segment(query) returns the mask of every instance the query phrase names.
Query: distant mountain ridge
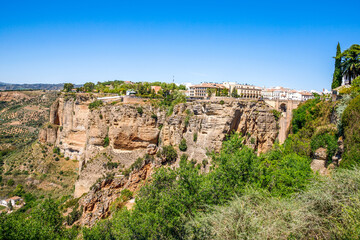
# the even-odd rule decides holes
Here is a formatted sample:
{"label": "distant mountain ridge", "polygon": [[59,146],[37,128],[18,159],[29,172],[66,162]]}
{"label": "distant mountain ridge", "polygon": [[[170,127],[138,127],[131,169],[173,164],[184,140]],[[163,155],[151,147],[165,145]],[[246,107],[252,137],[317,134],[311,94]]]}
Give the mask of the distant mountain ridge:
{"label": "distant mountain ridge", "polygon": [[[59,90],[63,89],[64,83],[54,84],[45,84],[41,83],[27,84],[16,84],[0,82],[0,91],[13,90]],[[80,85],[75,85],[75,87],[78,87],[82,85]]]}

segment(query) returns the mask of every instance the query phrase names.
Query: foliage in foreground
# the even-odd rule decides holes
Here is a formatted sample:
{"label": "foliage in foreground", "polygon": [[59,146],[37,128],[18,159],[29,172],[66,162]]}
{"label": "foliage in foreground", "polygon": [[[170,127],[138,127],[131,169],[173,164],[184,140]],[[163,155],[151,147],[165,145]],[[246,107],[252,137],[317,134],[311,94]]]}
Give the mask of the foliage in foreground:
{"label": "foliage in foreground", "polygon": [[215,207],[211,213],[200,214],[187,224],[187,237],[190,239],[358,239],[360,232],[360,169],[356,168],[353,170],[340,170],[333,174],[332,178],[325,178],[319,181],[315,181],[309,186],[307,190],[299,194],[294,195],[290,198],[278,198],[271,196],[268,192],[250,188],[246,190],[245,194],[234,199],[225,206]]}
{"label": "foliage in foreground", "polygon": [[[305,157],[297,156],[293,154],[285,155],[279,150],[274,150],[274,154],[265,155],[259,158],[252,150],[242,145],[242,139],[236,134],[224,142],[223,149],[220,154],[213,154],[213,162],[215,166],[208,174],[200,174],[200,166],[184,158],[180,162],[180,167],[176,169],[166,168],[161,168],[153,175],[152,182],[142,189],[136,202],[135,208],[131,211],[124,209],[116,213],[112,219],[103,221],[91,229],[84,229],[83,233],[84,239],[182,239],[187,237],[186,225],[190,219],[196,216],[201,212],[207,212],[210,206],[221,205],[229,201],[236,195],[242,196],[248,187],[252,187],[256,189],[262,189],[272,195],[280,197],[286,197],[305,188],[312,176],[309,166],[309,160]],[[102,235],[105,231],[107,236]]]}
{"label": "foliage in foreground", "polygon": [[360,95],[355,98],[351,100],[348,106],[345,110],[342,117],[342,126],[344,130],[345,144],[345,152],[343,157],[343,161],[341,162],[341,166],[346,167],[350,166],[354,164],[360,164],[360,120],[359,122],[360,116]]}
{"label": "foliage in foreground", "polygon": [[67,229],[63,226],[63,218],[59,210],[57,203],[50,199],[47,199],[28,213],[21,211],[17,211],[11,214],[2,213],[0,216],[0,239],[12,239],[16,240],[25,239],[75,239],[77,232],[75,228]]}

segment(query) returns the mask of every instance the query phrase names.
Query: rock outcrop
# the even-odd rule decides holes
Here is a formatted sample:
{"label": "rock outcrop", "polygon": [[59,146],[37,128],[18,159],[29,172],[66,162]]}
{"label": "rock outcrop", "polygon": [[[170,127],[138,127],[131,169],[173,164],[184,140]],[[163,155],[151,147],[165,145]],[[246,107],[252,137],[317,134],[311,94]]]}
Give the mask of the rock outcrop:
{"label": "rock outcrop", "polygon": [[222,104],[216,101],[199,101],[179,104],[175,106],[171,115],[166,117],[166,111],[153,106],[149,103],[137,104],[127,104],[123,103],[107,104],[96,109],[89,110],[89,104],[95,100],[90,94],[78,94],[72,97],[60,97],[51,108],[49,127],[42,129],[39,137],[40,141],[50,143],[60,148],[65,157],[79,160],[79,178],[76,183],[74,196],[78,197],[89,190],[95,181],[109,172],[106,166],[109,162],[118,164],[119,168],[128,168],[139,157],[143,157],[146,153],[153,154],[164,145],[172,145],[177,147],[182,139],[186,139],[188,157],[199,162],[207,158],[206,153],[210,151],[219,151],[226,136],[233,131],[238,132],[244,137],[245,144],[259,152],[265,152],[271,148],[278,134],[278,125],[270,107],[262,101],[241,101],[235,100],[226,102]]}
{"label": "rock outcrop", "polygon": [[133,192],[137,192],[146,182],[149,178],[152,172],[154,165],[151,163],[146,163],[139,169],[137,169],[131,173],[131,175],[127,178],[121,176],[112,178],[108,178],[101,181],[93,185],[91,189],[88,194],[87,194],[79,200],[79,206],[83,206],[83,213],[78,224],[92,226],[100,219],[108,217],[111,213],[111,206],[114,201],[121,195],[121,190],[127,189]]}
{"label": "rock outcrop", "polygon": [[343,152],[344,152],[344,146],[343,141],[341,136],[338,140],[338,147],[336,152],[335,152],[334,156],[331,157],[331,161],[330,162],[328,154],[326,148],[318,148],[314,153],[314,158],[311,163],[311,168],[315,173],[317,172],[321,175],[328,175],[334,169],[339,166]]}

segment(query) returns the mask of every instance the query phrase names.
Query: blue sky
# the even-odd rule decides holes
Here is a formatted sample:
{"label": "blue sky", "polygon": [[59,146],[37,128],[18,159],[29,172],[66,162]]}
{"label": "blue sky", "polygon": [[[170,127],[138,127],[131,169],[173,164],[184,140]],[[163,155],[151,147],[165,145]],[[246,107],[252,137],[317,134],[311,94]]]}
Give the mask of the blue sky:
{"label": "blue sky", "polygon": [[359,44],[360,34],[360,22],[356,12],[360,7],[360,1],[284,1],[170,1],[65,1],[8,1],[2,0],[0,4],[0,81],[12,83],[58,83],[63,82],[84,83],[88,81],[124,80],[137,81],[171,81],[174,74],[176,83],[189,82],[197,83],[208,81],[214,82],[233,81],[264,86],[282,86],[300,89],[312,89],[321,90],[331,85],[336,45],[339,40],[343,50],[355,43]]}

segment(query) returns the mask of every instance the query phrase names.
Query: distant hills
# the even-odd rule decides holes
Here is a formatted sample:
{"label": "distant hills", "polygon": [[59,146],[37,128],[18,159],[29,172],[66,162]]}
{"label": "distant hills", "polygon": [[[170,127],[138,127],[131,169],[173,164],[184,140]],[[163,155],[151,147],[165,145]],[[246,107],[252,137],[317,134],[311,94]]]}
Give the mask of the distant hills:
{"label": "distant hills", "polygon": [[[30,84],[15,84],[0,82],[0,91],[15,90],[59,90],[63,89],[63,83],[55,84],[44,84],[40,83]],[[77,87],[79,86],[74,86]]]}

